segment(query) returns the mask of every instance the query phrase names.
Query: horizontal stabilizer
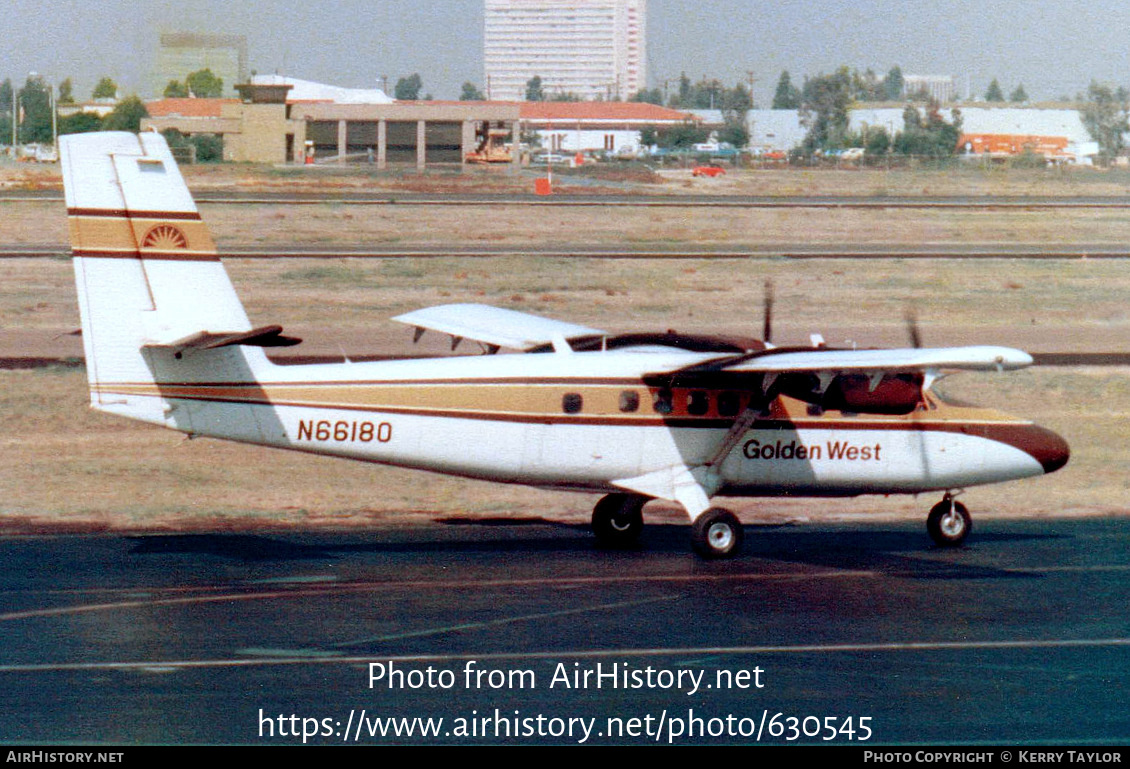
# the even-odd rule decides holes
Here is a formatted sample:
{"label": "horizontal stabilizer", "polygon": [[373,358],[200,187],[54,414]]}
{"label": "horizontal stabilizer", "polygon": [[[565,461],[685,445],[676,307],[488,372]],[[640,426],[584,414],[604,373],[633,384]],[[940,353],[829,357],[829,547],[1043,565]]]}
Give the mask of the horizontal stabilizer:
{"label": "horizontal stabilizer", "polygon": [[511,310],[475,303],[442,305],[425,308],[397,316],[391,319],[421,329],[440,332],[458,339],[468,339],[492,346],[523,350],[554,342],[555,338],[569,339],[573,337],[605,334],[601,330]]}
{"label": "horizontal stabilizer", "polygon": [[282,326],[275,325],[255,328],[245,332],[216,332],[202,331],[168,343],[147,344],[146,347],[172,349],[178,352],[190,349],[205,350],[237,345],[260,347],[285,347],[299,344],[302,340],[296,337],[282,336]]}

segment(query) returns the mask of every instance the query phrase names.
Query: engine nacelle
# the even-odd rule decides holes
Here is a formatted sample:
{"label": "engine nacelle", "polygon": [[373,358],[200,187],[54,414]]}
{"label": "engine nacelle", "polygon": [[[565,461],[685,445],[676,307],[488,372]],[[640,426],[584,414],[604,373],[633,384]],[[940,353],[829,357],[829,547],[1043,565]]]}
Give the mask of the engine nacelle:
{"label": "engine nacelle", "polygon": [[871,376],[863,374],[842,374],[835,377],[825,390],[821,393],[819,377],[811,374],[782,376],[778,381],[777,389],[780,393],[827,409],[858,413],[897,415],[912,413],[923,401],[923,388],[924,378],[921,373],[886,374],[873,388]]}

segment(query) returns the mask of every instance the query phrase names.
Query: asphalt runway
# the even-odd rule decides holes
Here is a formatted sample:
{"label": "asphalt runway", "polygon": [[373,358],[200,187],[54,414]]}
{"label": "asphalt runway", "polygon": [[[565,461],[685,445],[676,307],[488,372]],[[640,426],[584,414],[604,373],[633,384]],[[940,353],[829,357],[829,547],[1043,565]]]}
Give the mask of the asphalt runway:
{"label": "asphalt runway", "polygon": [[4,567],[0,598],[0,741],[7,743],[443,743],[853,743],[1125,744],[1130,735],[1126,695],[1130,680],[1130,520],[976,520],[971,543],[958,551],[931,548],[921,523],[748,525],[744,554],[728,562],[704,562],[690,553],[686,526],[652,525],[637,551],[600,551],[583,527],[532,520],[459,520],[346,533],[19,537],[0,539]]}

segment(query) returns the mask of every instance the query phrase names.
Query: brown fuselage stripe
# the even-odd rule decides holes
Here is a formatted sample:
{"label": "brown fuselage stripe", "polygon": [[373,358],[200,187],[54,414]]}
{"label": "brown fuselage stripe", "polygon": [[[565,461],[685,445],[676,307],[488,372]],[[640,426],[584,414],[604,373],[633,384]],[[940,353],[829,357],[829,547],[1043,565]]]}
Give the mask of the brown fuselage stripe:
{"label": "brown fuselage stripe", "polygon": [[120,209],[70,208],[67,210],[68,216],[99,217],[164,220],[202,220],[198,212],[148,211]]}
{"label": "brown fuselage stripe", "polygon": [[111,250],[83,249],[73,248],[72,255],[76,257],[96,258],[135,259],[146,259],[168,261],[214,262],[220,260],[217,254],[205,252],[133,250]]}
{"label": "brown fuselage stripe", "polygon": [[[672,426],[712,429],[729,428],[734,422],[734,417],[676,415],[667,417],[650,413],[634,415],[599,414],[575,415],[553,412],[535,413],[497,410],[436,408],[382,404],[354,404],[329,401],[297,400],[247,395],[192,394],[159,387],[157,392],[140,392],[102,387],[97,390],[102,395],[139,395],[191,401],[365,412],[448,418],[550,424]],[[768,419],[755,421],[749,430],[789,430],[820,429],[928,432],[932,431],[962,433],[989,438],[984,432],[1009,427],[1027,429],[1032,423],[1016,421],[993,421],[988,423],[958,420],[867,420],[839,417],[835,418]]]}

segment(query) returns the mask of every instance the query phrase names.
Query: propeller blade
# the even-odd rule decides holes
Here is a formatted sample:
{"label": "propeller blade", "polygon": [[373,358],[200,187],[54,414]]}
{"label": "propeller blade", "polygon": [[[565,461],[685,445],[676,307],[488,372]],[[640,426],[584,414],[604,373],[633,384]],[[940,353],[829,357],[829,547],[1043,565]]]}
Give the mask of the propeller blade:
{"label": "propeller blade", "polygon": [[763,341],[767,343],[771,342],[772,332],[772,315],[774,299],[774,285],[771,279],[767,279],[764,288],[764,304]]}
{"label": "propeller blade", "polygon": [[907,324],[908,335],[910,343],[913,348],[922,348],[922,343],[921,336],[918,324],[917,313],[911,308],[907,308],[904,317]]}

